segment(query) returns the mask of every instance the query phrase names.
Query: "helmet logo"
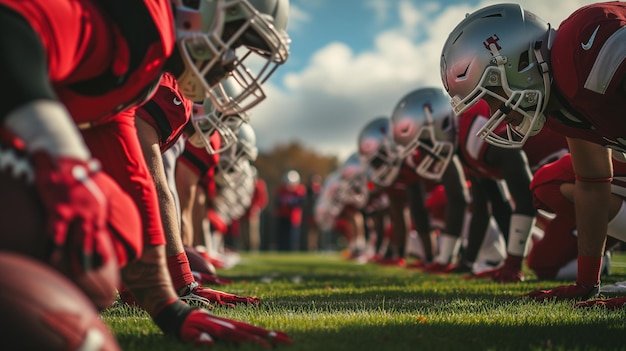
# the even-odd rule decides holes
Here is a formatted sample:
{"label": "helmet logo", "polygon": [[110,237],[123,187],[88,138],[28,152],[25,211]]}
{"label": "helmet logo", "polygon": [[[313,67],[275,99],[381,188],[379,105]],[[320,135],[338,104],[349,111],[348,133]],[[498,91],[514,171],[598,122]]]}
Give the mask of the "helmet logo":
{"label": "helmet logo", "polygon": [[483,43],[484,47],[491,52],[491,44],[494,44],[497,50],[501,50],[501,48],[498,43],[498,41],[501,39],[495,34],[487,38]]}

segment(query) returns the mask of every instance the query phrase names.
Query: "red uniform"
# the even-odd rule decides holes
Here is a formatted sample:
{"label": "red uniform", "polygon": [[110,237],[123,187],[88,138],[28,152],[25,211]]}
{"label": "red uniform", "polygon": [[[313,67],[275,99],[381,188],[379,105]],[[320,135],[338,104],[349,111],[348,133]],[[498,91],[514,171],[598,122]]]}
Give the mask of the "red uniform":
{"label": "red uniform", "polygon": [[[80,123],[97,121],[101,123],[114,114],[146,100],[162,70],[165,60],[171,55],[175,41],[173,20],[170,0],[162,0],[124,3],[125,11],[133,13],[134,21],[123,20],[114,5],[103,6],[104,12],[92,0],[59,1],[41,0],[20,1],[0,0],[0,5],[10,8],[23,16],[40,37],[48,59],[49,78],[60,101],[65,105],[76,122]],[[141,23],[141,36],[133,35],[139,30],[136,23]]]}
{"label": "red uniform", "polygon": [[[561,194],[560,187],[563,183],[575,183],[575,176],[570,154],[566,154],[559,160],[543,167],[536,173],[531,183],[532,190],[536,207],[555,214],[555,218],[548,222],[544,230],[544,238],[534,243],[528,257],[527,264],[537,275],[541,279],[553,279],[562,266],[577,258],[578,253],[577,248],[576,223],[574,204]],[[611,184],[612,193],[626,198],[626,163],[613,161],[614,172],[615,176]]]}
{"label": "red uniform", "polygon": [[559,94],[562,98],[563,108],[550,110],[550,106],[544,113],[549,117],[546,125],[556,131],[570,137],[583,139],[621,151],[626,151],[626,126],[623,122],[624,116],[623,110],[624,100],[623,92],[619,92],[619,86],[626,74],[626,52],[623,48],[623,44],[626,39],[626,4],[622,2],[595,3],[581,8],[560,24],[550,55],[553,80],[553,94]]}
{"label": "red uniform", "polygon": [[[476,136],[477,131],[486,123],[490,114],[489,107],[485,101],[481,100],[465,112],[459,119],[459,134],[460,155],[467,172],[482,177],[497,179],[502,179],[501,170],[486,163],[485,158],[488,149],[496,147]],[[545,164],[554,161],[567,152],[567,143],[564,137],[548,129],[543,129],[540,133],[533,137],[533,142],[524,144],[523,149],[527,157],[530,169],[534,172],[540,167]],[[505,125],[502,125],[496,133],[504,133]]]}
{"label": "red uniform", "polygon": [[185,97],[178,89],[178,84],[174,76],[169,73],[164,73],[161,78],[158,88],[152,98],[135,111],[136,116],[141,118],[152,126],[159,136],[159,145],[162,153],[171,147],[178,139],[190,119],[193,106],[193,102]]}
{"label": "red uniform", "polygon": [[[145,239],[133,230],[127,229],[125,223],[132,222],[125,216],[131,216],[135,208],[117,212],[122,217],[110,216],[110,224],[117,229],[114,238],[119,264],[124,265],[127,261],[139,255],[144,244],[165,244],[159,213],[145,213],[157,200],[153,182],[140,149],[134,122],[134,114],[128,115],[118,113],[149,98],[162,71],[166,60],[172,53],[175,41],[171,4],[166,0],[125,3],[105,2],[100,7],[90,0],[60,1],[39,0],[25,1],[0,0],[0,5],[9,8],[23,17],[40,39],[47,62],[48,77],[56,96],[65,106],[78,126],[83,130],[83,135],[93,156],[101,161],[104,170],[116,180],[122,189],[129,193],[139,208],[143,218],[157,218],[154,222],[144,222]],[[132,21],[123,14],[125,10],[134,15]],[[137,23],[141,23],[141,35],[137,35],[139,29]],[[148,191],[136,191],[145,187]],[[117,7],[124,5],[124,11]],[[115,208],[121,204],[111,204]]]}

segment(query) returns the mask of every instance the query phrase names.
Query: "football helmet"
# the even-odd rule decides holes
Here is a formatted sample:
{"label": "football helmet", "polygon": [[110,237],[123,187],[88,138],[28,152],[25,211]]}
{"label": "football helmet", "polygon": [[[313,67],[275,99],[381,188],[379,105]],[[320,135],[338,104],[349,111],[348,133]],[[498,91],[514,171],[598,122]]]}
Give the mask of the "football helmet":
{"label": "football helmet", "polygon": [[[549,99],[551,80],[549,72],[549,49],[555,32],[548,23],[517,4],[510,3],[489,6],[467,15],[452,31],[443,46],[440,65],[443,84],[451,97],[455,114],[460,115],[481,98],[496,99],[501,103],[498,109],[492,112],[490,119],[479,131],[478,136],[499,147],[520,148],[529,137],[538,133],[545,122],[545,117],[542,113]],[[518,126],[509,125],[507,116],[514,111],[524,117]],[[495,132],[502,123],[506,124],[506,135],[499,135]]]}
{"label": "football helmet", "polygon": [[[222,113],[229,114],[247,110],[266,98],[261,86],[288,57],[290,40],[286,32],[289,8],[289,0],[172,0],[175,8],[175,19],[178,48],[185,66],[185,71],[178,79],[181,91],[192,100],[198,102],[208,96]],[[231,80],[240,87],[236,95],[231,96],[223,84],[219,83],[224,78]]]}
{"label": "football helmet", "polygon": [[244,169],[241,167],[246,167],[251,161],[255,161],[258,155],[258,149],[256,145],[256,137],[253,128],[247,123],[241,123],[235,132],[237,140],[236,144],[220,154],[219,160],[216,169],[215,179],[218,184],[234,187],[241,184],[241,178],[244,174]]}
{"label": "football helmet", "polygon": [[322,231],[328,231],[332,229],[335,220],[342,210],[344,206],[335,195],[339,187],[340,179],[340,175],[338,170],[335,170],[328,175],[324,181],[319,195],[314,205],[314,217],[315,221]]}
{"label": "football helmet", "polygon": [[[206,98],[203,105],[198,104],[194,104],[191,122],[198,136],[201,140],[209,154],[219,154],[231,148],[238,140],[236,132],[240,127],[242,123],[249,123],[249,115],[245,112],[240,112],[233,114],[225,114],[219,111],[211,99]],[[220,137],[220,142],[219,147],[215,147],[210,143],[211,136],[216,132]]]}
{"label": "football helmet", "polygon": [[398,149],[392,138],[390,128],[390,119],[387,117],[377,117],[366,124],[359,134],[358,139],[358,152],[361,162],[369,168],[370,177],[373,182],[385,187],[391,185],[398,175],[403,160],[400,156]]}
{"label": "football helmet", "polygon": [[395,107],[390,118],[392,135],[395,143],[401,147],[401,158],[406,158],[413,154],[417,147],[420,152],[420,160],[415,169],[416,173],[425,179],[440,180],[448,165],[455,151],[455,116],[449,102],[449,97],[439,88],[427,87],[412,91],[403,97]]}
{"label": "football helmet", "polygon": [[367,169],[359,159],[359,155],[355,152],[348,157],[339,168],[340,181],[339,188],[337,192],[337,197],[341,199],[340,202],[351,205],[359,209],[364,207],[368,200],[369,191],[368,190],[368,180]]}

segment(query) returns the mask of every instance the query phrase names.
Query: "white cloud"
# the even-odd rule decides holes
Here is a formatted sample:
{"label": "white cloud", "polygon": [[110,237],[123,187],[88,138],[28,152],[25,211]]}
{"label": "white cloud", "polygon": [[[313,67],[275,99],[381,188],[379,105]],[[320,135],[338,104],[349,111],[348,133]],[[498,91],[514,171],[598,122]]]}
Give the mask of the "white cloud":
{"label": "white cloud", "polygon": [[[458,5],[441,8],[437,2],[426,3],[414,1],[400,1],[396,6],[401,20],[395,28],[380,33],[372,40],[374,49],[356,54],[349,44],[335,41],[330,37],[328,43],[311,57],[307,67],[297,72],[286,72],[283,82],[286,92],[270,85],[266,87],[268,98],[252,111],[252,124],[257,132],[259,147],[266,150],[275,144],[297,140],[309,147],[344,158],[356,149],[356,139],[359,131],[367,122],[376,117],[390,114],[395,104],[407,93],[414,89],[429,85],[440,86],[439,59],[443,43],[454,26],[469,12],[495,2],[491,1],[484,2],[475,7]],[[555,26],[573,11],[590,1],[547,1],[530,0],[519,2]],[[383,0],[371,0],[365,4],[377,10],[380,16],[386,16],[390,2]]]}
{"label": "white cloud", "polygon": [[311,16],[305,11],[298,6],[290,2],[289,13],[288,28],[288,32],[298,31],[302,26],[303,23],[311,22]]}

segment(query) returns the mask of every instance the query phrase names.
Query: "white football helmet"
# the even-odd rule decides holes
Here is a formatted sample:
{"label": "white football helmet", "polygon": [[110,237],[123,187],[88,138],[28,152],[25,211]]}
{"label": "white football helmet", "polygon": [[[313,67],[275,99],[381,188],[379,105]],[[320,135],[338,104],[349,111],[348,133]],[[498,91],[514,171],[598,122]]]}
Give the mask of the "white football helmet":
{"label": "white football helmet", "polygon": [[[289,55],[289,46],[290,40],[286,32],[289,9],[289,0],[172,0],[175,7],[175,18],[178,49],[185,65],[185,72],[178,79],[180,89],[192,100],[198,102],[208,96],[222,113],[229,114],[236,113],[238,109],[245,111],[257,104],[265,98],[261,85],[269,78],[276,68],[286,62]],[[226,75],[241,88],[237,94],[232,97],[220,82]]]}
{"label": "white football helmet", "polygon": [[[198,104],[194,104],[191,122],[196,132],[198,138],[200,138],[206,149],[209,154],[217,154],[221,153],[235,145],[238,139],[236,133],[242,124],[249,122],[249,115],[245,112],[241,112],[234,114],[225,114],[220,112],[212,101],[213,100],[206,98],[203,105]],[[214,147],[210,141],[214,133],[218,134],[220,138],[220,142],[219,147]]]}
{"label": "white football helmet", "polygon": [[391,185],[398,175],[403,161],[398,151],[397,146],[393,140],[390,129],[390,119],[386,117],[378,117],[367,123],[358,136],[358,152],[361,162],[369,168],[371,180],[381,186],[387,186]]}
{"label": "white football helmet", "polygon": [[415,149],[419,147],[420,155],[420,162],[415,168],[416,173],[425,179],[440,180],[448,165],[455,151],[456,138],[455,117],[449,102],[449,97],[439,88],[428,87],[415,90],[404,96],[395,107],[391,116],[391,128],[394,141],[401,147],[401,155],[403,159],[412,155]]}
{"label": "white football helmet", "polygon": [[232,147],[224,151],[220,155],[216,170],[215,179],[218,184],[234,187],[241,184],[241,178],[244,174],[244,167],[249,167],[250,161],[255,161],[258,155],[258,149],[256,145],[256,137],[253,128],[247,123],[241,123],[235,132],[237,141]]}
{"label": "white football helmet", "polygon": [[360,160],[359,155],[355,152],[348,157],[339,168],[338,171],[340,176],[339,181],[339,188],[336,195],[342,203],[351,205],[359,209],[364,207],[367,203],[369,194],[368,187],[368,169]]}
{"label": "white football helmet", "polygon": [[344,204],[337,199],[336,194],[340,186],[340,175],[338,170],[335,170],[328,175],[324,181],[318,197],[314,205],[314,217],[315,221],[322,231],[326,231],[331,230],[337,217],[341,212],[344,206]]}
{"label": "white football helmet", "polygon": [[[549,24],[517,4],[510,3],[489,6],[470,14],[453,29],[443,47],[441,58],[441,78],[446,89],[451,97],[454,110],[458,116],[483,97],[493,97],[503,102],[479,132],[479,136],[495,146],[511,148],[520,148],[529,137],[538,133],[545,122],[545,117],[542,113],[549,99],[551,80],[549,72],[549,50],[554,31]],[[514,127],[508,124],[506,118],[513,110],[524,117],[520,125]],[[505,137],[494,133],[502,123],[507,123]]]}

